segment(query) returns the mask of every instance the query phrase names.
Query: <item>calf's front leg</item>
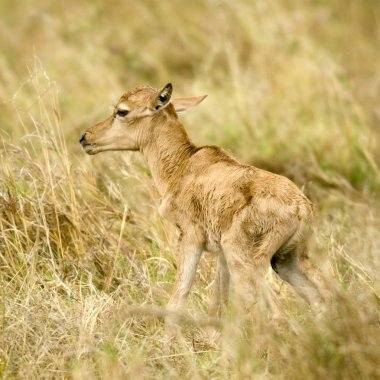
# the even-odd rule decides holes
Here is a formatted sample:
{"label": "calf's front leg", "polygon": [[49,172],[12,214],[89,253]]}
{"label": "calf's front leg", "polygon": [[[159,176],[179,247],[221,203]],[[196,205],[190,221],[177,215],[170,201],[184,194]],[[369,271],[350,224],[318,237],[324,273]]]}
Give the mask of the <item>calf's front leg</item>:
{"label": "calf's front leg", "polygon": [[203,244],[198,243],[189,237],[183,237],[181,238],[179,256],[177,262],[177,270],[173,293],[168,304],[168,314],[165,319],[165,327],[168,334],[173,335],[179,322],[177,312],[181,310],[184,307],[192,285],[194,281],[198,264],[203,251]]}
{"label": "calf's front leg", "polygon": [[223,252],[219,252],[217,261],[216,276],[214,286],[214,290],[210,301],[209,310],[209,316],[213,318],[217,318],[219,308],[226,305],[229,297],[230,277],[228,266]]}

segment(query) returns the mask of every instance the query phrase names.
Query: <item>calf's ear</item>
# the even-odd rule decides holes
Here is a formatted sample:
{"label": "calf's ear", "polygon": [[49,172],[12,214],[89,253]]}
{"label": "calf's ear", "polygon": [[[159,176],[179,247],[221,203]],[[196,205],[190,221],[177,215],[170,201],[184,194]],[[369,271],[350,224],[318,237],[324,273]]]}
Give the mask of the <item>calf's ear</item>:
{"label": "calf's ear", "polygon": [[152,111],[157,112],[161,110],[167,106],[170,102],[171,97],[173,88],[171,83],[166,84],[163,88],[152,95],[151,105]]}
{"label": "calf's ear", "polygon": [[173,105],[177,113],[181,113],[186,111],[189,108],[194,107],[201,103],[207,96],[208,95],[204,95],[202,96],[186,97],[173,99],[171,102]]}

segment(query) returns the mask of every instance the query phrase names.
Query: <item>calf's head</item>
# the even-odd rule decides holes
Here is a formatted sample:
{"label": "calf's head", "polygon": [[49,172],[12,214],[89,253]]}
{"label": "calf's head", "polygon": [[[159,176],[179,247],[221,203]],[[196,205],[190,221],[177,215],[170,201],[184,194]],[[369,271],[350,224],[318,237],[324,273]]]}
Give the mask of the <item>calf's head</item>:
{"label": "calf's head", "polygon": [[81,136],[79,141],[88,154],[96,154],[103,151],[120,150],[139,150],[142,146],[149,138],[151,134],[152,121],[162,113],[166,113],[168,117],[176,117],[176,112],[181,112],[200,103],[206,96],[171,99],[172,91],[172,86],[169,82],[166,86],[159,90],[148,87],[139,87],[129,91],[121,96],[110,117],[88,129]]}

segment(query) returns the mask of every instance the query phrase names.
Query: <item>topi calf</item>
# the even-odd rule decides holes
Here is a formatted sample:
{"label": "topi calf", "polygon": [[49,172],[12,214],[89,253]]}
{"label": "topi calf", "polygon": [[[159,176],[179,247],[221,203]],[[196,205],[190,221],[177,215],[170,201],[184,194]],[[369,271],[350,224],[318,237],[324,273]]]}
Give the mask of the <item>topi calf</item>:
{"label": "topi calf", "polygon": [[168,84],[159,90],[148,87],[138,87],[122,95],[110,117],[90,128],[80,138],[80,142],[87,153],[92,155],[103,151],[120,150],[140,151],[149,165],[154,182],[161,196],[160,214],[178,227],[180,252],[174,290],[169,303],[170,309],[175,311],[183,306],[193,284],[198,264],[204,250],[216,253],[218,257],[214,296],[210,306],[210,314],[215,316],[222,301],[227,299],[231,284],[236,296],[248,301],[256,288],[265,281],[265,274],[270,265],[281,278],[293,286],[296,291],[310,303],[319,303],[320,295],[316,286],[301,270],[298,264],[298,258],[305,246],[307,227],[313,212],[312,204],[289,179],[239,162],[223,149],[215,146],[196,147],[190,140],[177,114],[199,104],[206,96],[172,99],[172,85]]}

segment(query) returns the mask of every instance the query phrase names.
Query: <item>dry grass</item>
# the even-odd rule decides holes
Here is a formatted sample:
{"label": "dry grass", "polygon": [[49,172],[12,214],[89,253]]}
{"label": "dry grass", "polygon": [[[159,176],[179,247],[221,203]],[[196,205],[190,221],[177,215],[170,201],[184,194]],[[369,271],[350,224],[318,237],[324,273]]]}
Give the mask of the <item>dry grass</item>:
{"label": "dry grass", "polygon": [[[380,157],[378,153],[380,120],[379,96],[380,80],[380,8],[378,0],[354,1],[219,1],[165,2],[33,1],[1,1],[0,48],[0,263],[1,299],[0,376],[5,379],[70,378],[74,379],[175,378],[212,379],[370,379],[380,378],[379,284],[380,258]],[[282,318],[273,322],[271,307],[261,298],[250,320],[230,312],[224,319],[219,338],[213,334],[205,316],[214,268],[212,255],[203,259],[190,302],[192,318],[186,317],[183,338],[169,344],[164,339],[161,307],[167,302],[175,273],[175,246],[173,230],[157,213],[158,198],[145,165],[136,153],[108,153],[93,157],[84,156],[77,141],[81,131],[107,115],[109,107],[125,89],[144,83],[157,87],[172,80],[177,95],[210,94],[206,103],[183,118],[186,126],[196,143],[222,145],[244,161],[287,175],[304,188],[320,210],[312,245],[312,262],[321,286],[328,290],[327,311],[316,317],[290,288],[268,271],[269,280],[278,297]]]}

